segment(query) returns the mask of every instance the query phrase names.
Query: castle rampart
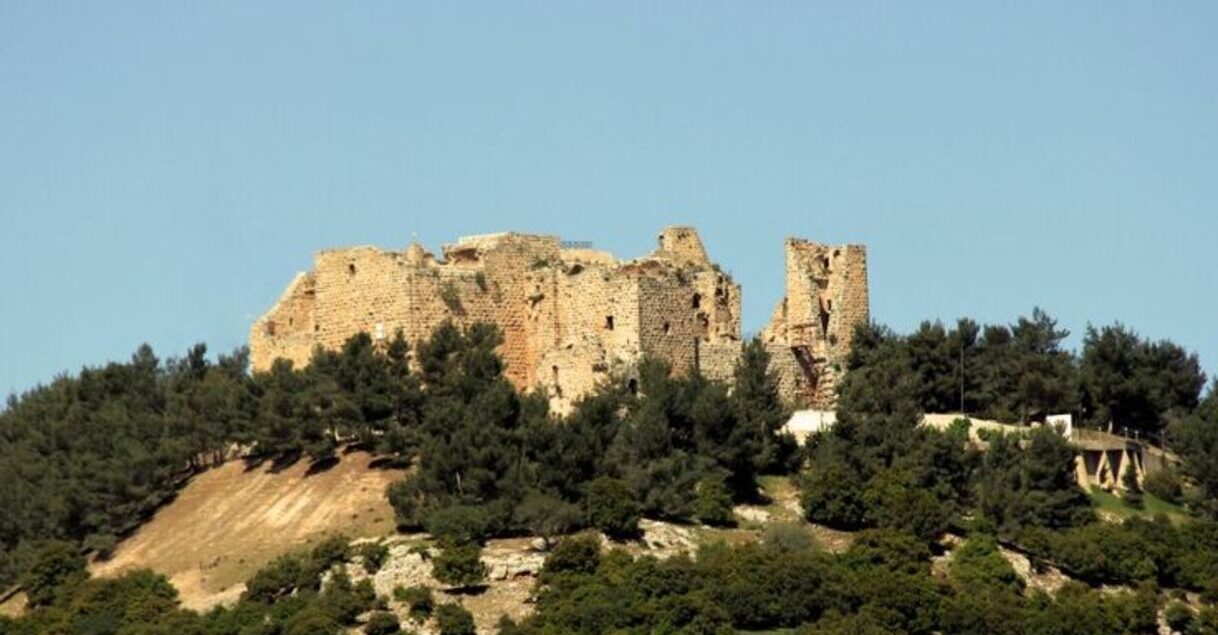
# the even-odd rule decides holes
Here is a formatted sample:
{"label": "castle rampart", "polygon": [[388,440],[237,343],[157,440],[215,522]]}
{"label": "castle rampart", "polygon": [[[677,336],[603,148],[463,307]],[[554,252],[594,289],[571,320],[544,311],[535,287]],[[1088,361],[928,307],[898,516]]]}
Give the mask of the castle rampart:
{"label": "castle rampart", "polygon": [[[299,366],[307,364],[315,347],[337,349],[350,336],[363,330],[382,343],[400,329],[409,341],[419,341],[447,319],[462,326],[481,321],[497,324],[505,336],[500,350],[509,380],[522,389],[544,390],[559,413],[612,374],[629,373],[643,356],[665,359],[678,374],[696,369],[711,379],[729,380],[741,351],[741,288],[711,261],[695,229],[671,226],[660,233],[657,250],[642,258],[624,261],[582,245],[566,249],[556,236],[503,233],[464,237],[443,248],[439,259],[415,243],[400,252],[369,247],[323,250],[316,255],[313,270],[296,276],[277,303],[250,329],[251,362],[255,371],[267,370],[276,358],[286,358]],[[853,324],[867,319],[866,263],[862,247],[831,248],[791,239],[787,243],[786,296],[764,334],[786,398],[797,406],[820,406],[832,402],[835,365],[848,349]]]}

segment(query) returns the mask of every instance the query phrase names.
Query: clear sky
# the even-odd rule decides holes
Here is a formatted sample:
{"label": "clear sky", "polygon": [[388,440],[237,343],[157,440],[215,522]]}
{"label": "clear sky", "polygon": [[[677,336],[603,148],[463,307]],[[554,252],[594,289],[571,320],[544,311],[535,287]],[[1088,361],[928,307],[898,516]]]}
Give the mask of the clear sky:
{"label": "clear sky", "polygon": [[61,372],[128,356],[144,340],[165,357],[201,340],[222,351],[244,343],[249,325],[320,248],[362,243],[402,249],[415,235],[432,250],[462,234],[509,230],[554,233],[632,257],[650,250],[661,225],[695,224],[716,259],[744,285],[745,329],[758,330],[782,293],[782,238],[868,244],[873,317],[903,331],[926,319],[1008,321],[1041,305],[1074,332],[1119,320],[1150,336],[1171,338],[1200,353],[1211,375],[1218,366],[1218,3],[1210,2],[512,2],[63,2],[3,0],[0,17],[0,393],[24,390]]}

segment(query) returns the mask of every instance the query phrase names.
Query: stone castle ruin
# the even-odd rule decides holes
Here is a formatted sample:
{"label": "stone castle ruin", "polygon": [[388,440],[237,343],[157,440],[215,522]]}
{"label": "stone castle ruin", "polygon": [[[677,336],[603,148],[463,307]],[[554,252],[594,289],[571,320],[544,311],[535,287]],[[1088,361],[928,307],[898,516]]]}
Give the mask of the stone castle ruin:
{"label": "stone castle ruin", "polygon": [[835,383],[844,367],[856,325],[869,321],[869,303],[865,247],[859,245],[829,246],[793,238],[786,241],[786,295],[775,309],[770,322],[761,334],[779,378],[781,393],[795,405],[820,410],[830,409],[835,400]]}
{"label": "stone castle ruin", "polygon": [[[334,350],[355,333],[368,332],[377,343],[387,342],[400,329],[410,342],[419,341],[446,320],[463,326],[482,321],[496,324],[503,332],[502,354],[508,378],[521,390],[544,390],[556,412],[567,412],[575,400],[612,375],[628,375],[644,356],[666,360],[678,374],[695,370],[712,379],[730,380],[741,351],[741,286],[711,261],[695,229],[671,226],[660,233],[657,249],[645,257],[621,261],[606,252],[563,243],[555,236],[503,233],[464,237],[444,247],[440,259],[416,243],[399,252],[366,247],[325,250],[316,254],[314,270],[296,275],[275,305],[250,330],[251,361],[254,371],[267,371],[277,357],[307,365],[315,346]],[[797,407],[830,407],[840,360],[847,353],[854,324],[869,319],[865,255],[862,246],[828,247],[792,238],[786,244],[786,295],[763,334],[785,399]]]}

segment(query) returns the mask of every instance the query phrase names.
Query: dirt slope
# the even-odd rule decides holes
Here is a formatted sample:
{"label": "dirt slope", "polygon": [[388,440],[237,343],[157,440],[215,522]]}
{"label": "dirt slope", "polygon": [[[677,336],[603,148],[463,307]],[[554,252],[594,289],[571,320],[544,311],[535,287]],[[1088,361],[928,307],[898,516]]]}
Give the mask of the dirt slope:
{"label": "dirt slope", "polygon": [[347,454],[332,469],[309,475],[305,460],[276,473],[266,465],[247,471],[242,461],[232,461],[194,477],[173,502],[159,511],[152,519],[119,545],[112,559],[93,565],[94,575],[113,575],[135,568],[149,568],[165,574],[180,591],[184,606],[200,610],[238,598],[244,587],[243,580],[277,556],[313,543],[326,535],[342,533],[353,538],[385,535],[394,532],[393,513],[385,497],[385,486],[403,476],[401,471],[371,468],[372,456],[359,452]]}

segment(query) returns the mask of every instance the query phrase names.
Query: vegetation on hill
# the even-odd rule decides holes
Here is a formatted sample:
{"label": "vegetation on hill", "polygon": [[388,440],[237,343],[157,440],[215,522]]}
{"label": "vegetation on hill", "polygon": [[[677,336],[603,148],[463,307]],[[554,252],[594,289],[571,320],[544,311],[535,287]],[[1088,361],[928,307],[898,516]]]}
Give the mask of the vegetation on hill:
{"label": "vegetation on hill", "polygon": [[1081,423],[1157,437],[1171,421],[1197,408],[1206,379],[1197,356],[1171,341],[1149,341],[1121,324],[1099,328],[1088,327],[1078,356],[1061,347],[1068,334],[1045,312],[1036,308],[1030,317],[1020,317],[1011,325],[981,325],[964,317],[950,330],[939,322],[924,322],[910,335],[899,335],[878,325],[863,326],[855,338],[849,366],[872,366],[877,359],[898,366],[893,372],[908,382],[920,409],[925,412],[965,412],[1005,422],[1026,422],[1057,413],[1081,414]]}
{"label": "vegetation on hill", "polygon": [[[63,544],[51,544],[36,556],[33,571],[38,572],[35,595],[31,595],[31,608],[24,617],[15,620],[0,618],[0,633],[7,635],[40,635],[50,633],[105,635],[311,635],[336,634],[357,624],[357,617],[369,611],[384,608],[384,600],[377,598],[368,579],[354,584],[338,564],[351,560],[347,539],[337,535],[308,551],[285,555],[254,575],[236,606],[222,607],[203,614],[179,608],[177,592],[161,574],[146,570],[136,570],[112,579],[89,578],[81,558]],[[374,620],[382,629],[387,627],[385,616]],[[321,583],[329,572],[325,586]]]}
{"label": "vegetation on hill", "polygon": [[[308,369],[277,362],[269,372],[248,376],[241,351],[210,363],[202,346],[162,365],[145,347],[128,363],[86,370],[11,400],[0,418],[0,503],[9,513],[0,519],[0,581],[23,580],[34,610],[24,619],[0,623],[0,632],[182,633],[334,633],[378,605],[367,589],[337,576],[323,591],[319,575],[350,555],[338,544],[279,560],[253,578],[238,606],[201,616],[178,608],[175,592],[158,576],[143,571],[112,580],[89,580],[81,571],[80,547],[105,548],[167,498],[187,475],[241,445],[252,460],[285,463],[306,456],[318,470],[332,463],[339,442],[356,443],[411,471],[387,493],[401,527],[427,529],[441,548],[435,574],[459,592],[482,583],[481,543],[493,536],[534,534],[559,543],[541,577],[536,615],[519,624],[503,623],[501,633],[710,633],[795,627],[801,633],[1152,633],[1165,589],[1194,592],[1209,606],[1218,598],[1218,390],[1200,397],[1205,380],[1195,357],[1169,342],[1147,343],[1121,326],[1089,331],[1079,358],[1060,348],[1065,335],[1043,311],[1008,326],[980,327],[965,319],[950,332],[933,323],[906,337],[872,325],[859,330],[839,388],[838,424],[800,451],[780,429],[786,417],[761,343],[748,343],[732,388],[644,360],[632,381],[608,382],[557,422],[541,395],[517,393],[505,378],[494,327],[445,325],[413,348],[399,335],[382,346],[359,334],[337,351],[318,351]],[[969,447],[962,426],[939,432],[917,426],[922,411],[958,407],[962,375],[966,410],[1008,420],[1026,420],[1068,410],[1163,437],[1183,459],[1184,482],[1172,475],[1146,483],[1147,494],[1181,501],[1196,517],[1183,522],[1134,515],[1120,523],[1099,523],[1092,500],[1074,483],[1071,448],[1049,428],[989,439],[985,453]],[[831,556],[795,539],[703,548],[695,558],[636,558],[566,534],[592,527],[618,540],[636,536],[641,517],[730,526],[735,503],[759,501],[758,476],[794,474],[808,520],[860,533],[848,552]],[[1037,566],[1051,562],[1076,580],[1052,597],[1027,589],[999,551],[999,544],[1023,550]],[[1172,603],[1170,618],[1194,633],[1218,633],[1216,610]],[[930,563],[947,531],[966,537],[945,575],[933,575]],[[442,629],[469,631],[468,615],[446,608]],[[392,632],[391,617],[381,614],[374,629]],[[1099,585],[1123,585],[1117,594],[1098,591]]]}

